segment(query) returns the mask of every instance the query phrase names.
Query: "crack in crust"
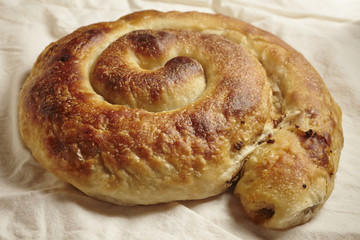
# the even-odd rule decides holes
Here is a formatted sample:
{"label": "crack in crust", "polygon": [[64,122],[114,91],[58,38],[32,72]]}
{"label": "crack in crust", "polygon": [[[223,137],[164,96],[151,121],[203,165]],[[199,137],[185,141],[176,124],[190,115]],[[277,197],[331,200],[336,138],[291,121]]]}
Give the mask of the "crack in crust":
{"label": "crack in crust", "polygon": [[178,200],[199,199],[215,195],[234,185],[234,193],[240,200],[245,210],[253,220],[268,228],[286,228],[308,221],[319,210],[331,193],[343,143],[340,110],[320,77],[304,57],[275,36],[241,21],[224,16],[192,12],[187,13],[173,12],[142,11],[125,16],[113,22],[95,24],[81,28],[47,47],[39,57],[21,91],[19,101],[19,128],[24,141],[38,162],[61,179],[72,184],[90,196],[123,205],[148,204]]}

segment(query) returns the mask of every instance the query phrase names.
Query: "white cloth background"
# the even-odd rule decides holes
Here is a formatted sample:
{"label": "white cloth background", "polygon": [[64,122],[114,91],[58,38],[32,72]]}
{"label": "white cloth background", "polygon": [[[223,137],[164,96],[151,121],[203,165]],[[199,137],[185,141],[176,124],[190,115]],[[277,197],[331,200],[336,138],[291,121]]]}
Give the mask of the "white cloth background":
{"label": "white cloth background", "polygon": [[[107,1],[99,0],[78,1],[68,0],[0,0],[0,175],[0,239],[208,239],[360,239],[360,162],[358,158],[360,151],[360,59],[360,2],[356,0],[338,1],[252,0],[116,0]],[[81,26],[96,22],[114,20],[130,12],[145,9],[215,12],[242,19],[277,35],[299,51],[313,64],[325,81],[332,94],[343,110],[343,122],[345,142],[334,192],[320,213],[309,223],[284,231],[274,231],[261,228],[244,217],[239,203],[229,192],[206,200],[177,202],[152,206],[122,207],[106,203],[87,197],[72,187],[59,181],[36,163],[24,146],[19,136],[17,126],[17,99],[19,91],[35,60],[45,46]]]}

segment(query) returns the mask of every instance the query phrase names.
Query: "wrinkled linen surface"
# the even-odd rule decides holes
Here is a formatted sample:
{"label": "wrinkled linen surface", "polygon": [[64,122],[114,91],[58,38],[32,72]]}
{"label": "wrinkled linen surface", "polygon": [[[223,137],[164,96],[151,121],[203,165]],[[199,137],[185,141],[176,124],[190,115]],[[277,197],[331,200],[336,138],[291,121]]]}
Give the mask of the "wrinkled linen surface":
{"label": "wrinkled linen surface", "polygon": [[[98,0],[79,1],[64,0],[0,0],[0,7],[0,160],[0,239],[208,239],[360,239],[360,162],[358,158],[360,151],[360,45],[360,1],[311,1],[279,0],[275,1],[257,0],[250,1],[238,0],[115,0],[108,1]],[[246,218],[237,199],[229,192],[204,200],[166,203],[153,206],[121,207],[89,198],[71,186],[61,182],[37,164],[23,144],[19,135],[17,125],[17,100],[20,89],[38,55],[49,43],[58,39],[82,26],[97,22],[114,20],[128,13],[146,9],[155,9],[164,11],[175,10],[185,11],[194,10],[213,13],[220,13],[244,20],[273,33],[284,40],[304,55],[313,65],[323,78],[335,99],[342,108],[345,143],[333,193],[324,207],[314,219],[303,225],[284,231],[274,231],[261,228]]]}

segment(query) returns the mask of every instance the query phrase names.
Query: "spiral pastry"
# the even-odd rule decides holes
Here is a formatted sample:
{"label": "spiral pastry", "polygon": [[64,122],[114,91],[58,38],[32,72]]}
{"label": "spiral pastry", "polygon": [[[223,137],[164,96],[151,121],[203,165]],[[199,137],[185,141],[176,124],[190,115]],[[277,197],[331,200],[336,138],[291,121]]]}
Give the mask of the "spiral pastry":
{"label": "spiral pastry", "polygon": [[286,228],[308,221],[324,203],[332,191],[343,142],[340,111],[320,77],[304,57],[278,38],[244,22],[224,16],[192,12],[185,13],[173,12],[142,11],[125,16],[116,21],[95,24],[81,28],[50,45],[39,56],[21,91],[18,105],[20,130],[23,140],[37,161],[60,179],[73,185],[85,193],[96,198],[122,205],[151,204],[180,200],[200,199],[219,194],[235,184],[234,193],[240,200],[245,210],[253,220],[269,228]]}

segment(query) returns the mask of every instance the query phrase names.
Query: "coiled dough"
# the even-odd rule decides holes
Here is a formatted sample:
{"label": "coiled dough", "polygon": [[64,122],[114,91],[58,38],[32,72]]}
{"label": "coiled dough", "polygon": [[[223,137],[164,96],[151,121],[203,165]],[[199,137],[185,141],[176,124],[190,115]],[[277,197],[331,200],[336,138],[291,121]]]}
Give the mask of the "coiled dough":
{"label": "coiled dough", "polygon": [[206,198],[220,193],[235,185],[234,192],[248,214],[253,220],[270,228],[286,228],[308,221],[324,203],[331,193],[343,143],[341,112],[318,74],[302,55],[273,35],[241,21],[224,16],[194,12],[171,12],[141,11],[123,17],[113,22],[105,22],[83,27],[51,44],[39,56],[20,93],[18,109],[20,132],[25,143],[40,164],[62,180],[73,185],[85,193],[96,198],[122,205],[151,204],[171,201]]}

